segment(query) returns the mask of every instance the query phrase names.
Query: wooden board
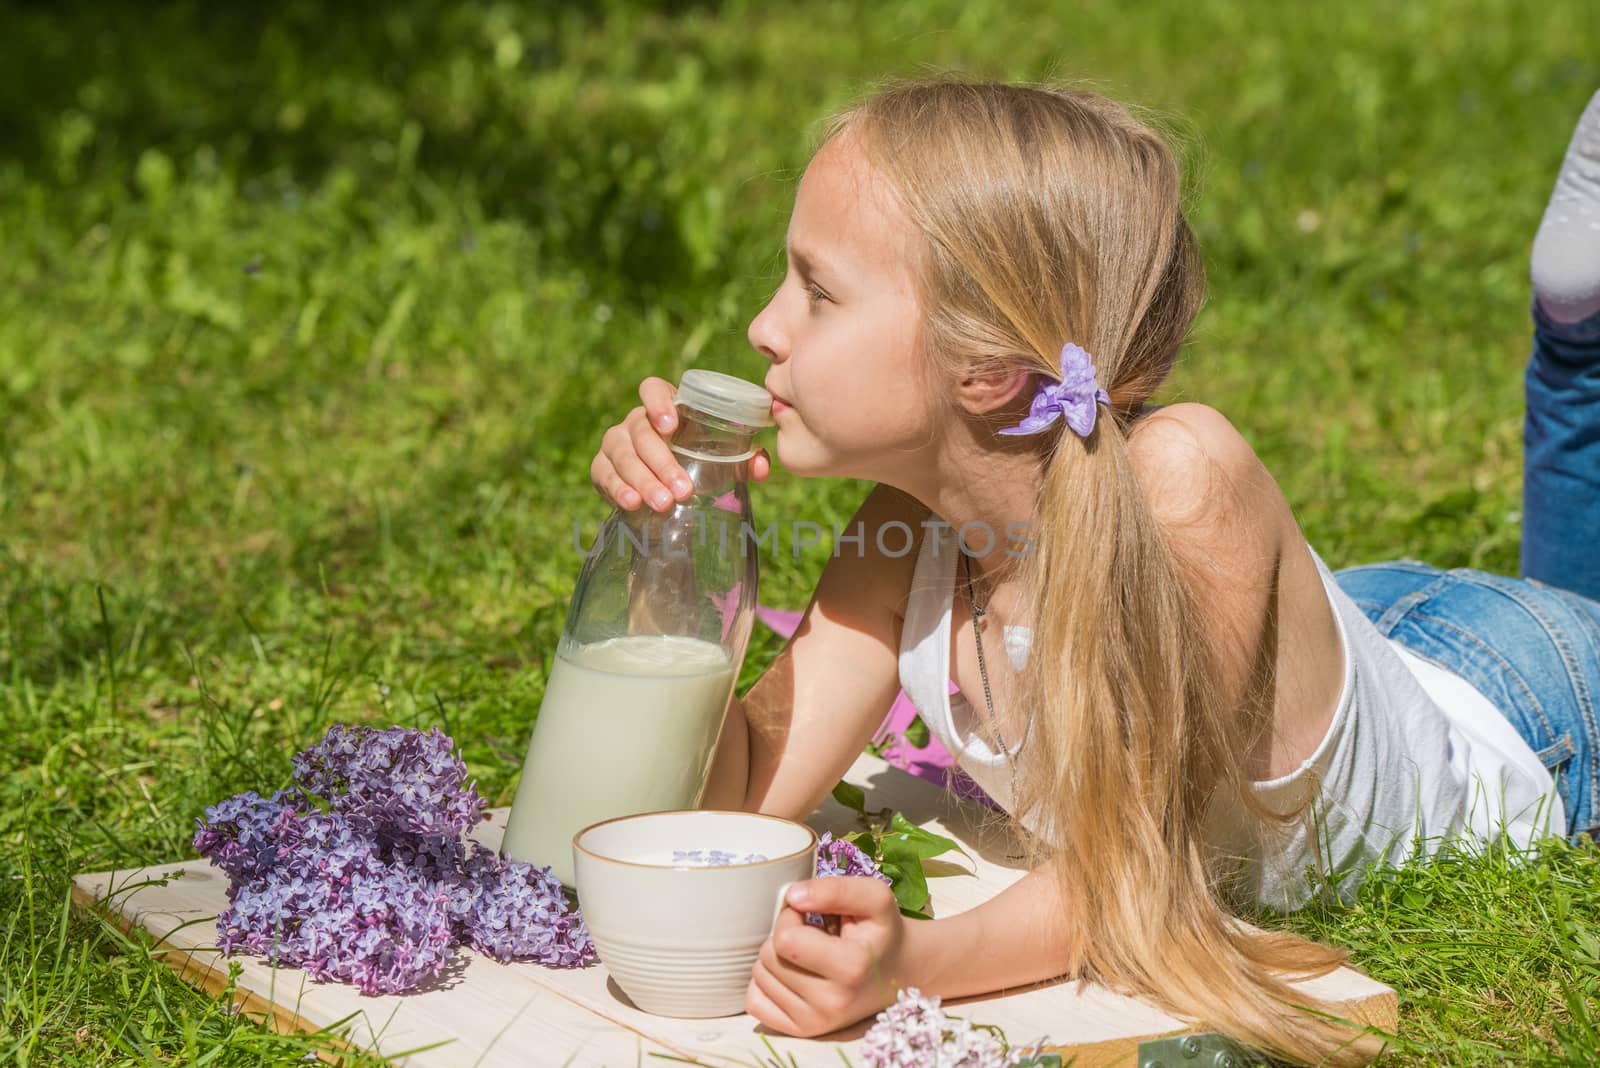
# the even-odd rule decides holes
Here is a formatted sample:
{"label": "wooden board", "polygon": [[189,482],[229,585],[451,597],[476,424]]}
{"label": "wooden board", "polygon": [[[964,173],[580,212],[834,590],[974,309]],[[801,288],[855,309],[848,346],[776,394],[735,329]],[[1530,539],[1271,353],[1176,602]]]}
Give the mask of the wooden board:
{"label": "wooden board", "polygon": [[[710,1065],[757,1064],[767,1054],[762,1039],[800,1064],[841,1064],[839,1052],[854,1056],[866,1022],[818,1041],[769,1034],[749,1015],[695,1021],[653,1016],[632,1007],[601,967],[561,971],[530,964],[501,964],[463,949],[443,979],[423,991],[401,996],[363,997],[348,985],[312,983],[299,969],[267,967],[258,957],[223,959],[215,948],[215,917],[226,905],[226,875],[199,860],[135,870],[79,875],[73,895],[85,907],[106,910],[120,925],[146,930],[158,943],[153,951],[189,981],[216,994],[226,987],[230,962],[241,965],[235,997],[245,1011],[262,1014],[282,1030],[337,1029],[349,1042],[415,1068],[557,1064],[608,1065],[667,1064],[650,1053],[694,1059]],[[1028,1043],[1044,1037],[1082,1066],[1132,1064],[1141,1040],[1188,1031],[1183,1022],[1145,1003],[1084,984],[1055,982],[946,1003],[954,1014],[1001,1027],[1013,1042]],[[846,777],[867,792],[869,808],[894,807],[915,822],[960,841],[973,859],[973,871],[930,880],[935,914],[950,915],[980,905],[1024,874],[1016,846],[988,811],[864,755]],[[1393,1032],[1398,1005],[1394,991],[1348,968],[1303,985],[1303,989],[1340,1005],[1347,1017]],[[856,829],[855,814],[830,800],[810,820],[814,827],[839,833]],[[499,809],[474,834],[481,842],[498,847],[508,810]]]}

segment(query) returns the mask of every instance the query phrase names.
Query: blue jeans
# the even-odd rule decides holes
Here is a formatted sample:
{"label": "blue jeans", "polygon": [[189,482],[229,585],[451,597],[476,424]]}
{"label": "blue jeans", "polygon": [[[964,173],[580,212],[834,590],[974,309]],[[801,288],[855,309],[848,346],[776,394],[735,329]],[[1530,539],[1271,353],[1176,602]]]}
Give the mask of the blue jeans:
{"label": "blue jeans", "polygon": [[1598,600],[1600,595],[1600,452],[1600,314],[1576,324],[1556,324],[1534,306],[1535,333],[1532,355],[1524,378],[1526,395],[1523,529],[1521,574]]}
{"label": "blue jeans", "polygon": [[1446,571],[1413,562],[1378,564],[1342,570],[1336,580],[1385,635],[1470,682],[1502,711],[1556,778],[1574,840],[1585,832],[1600,841],[1600,441],[1600,315],[1570,327],[1550,322],[1535,308],[1535,342],[1526,375],[1526,404],[1522,579],[1511,579],[1465,568]]}
{"label": "blue jeans", "polygon": [[1586,832],[1600,841],[1600,618],[1600,603],[1534,580],[1516,580],[1465,568],[1445,571],[1423,564],[1395,561],[1338,571],[1338,584],[1386,636],[1471,683],[1504,714],[1555,777],[1567,814],[1567,833],[1574,838]]}

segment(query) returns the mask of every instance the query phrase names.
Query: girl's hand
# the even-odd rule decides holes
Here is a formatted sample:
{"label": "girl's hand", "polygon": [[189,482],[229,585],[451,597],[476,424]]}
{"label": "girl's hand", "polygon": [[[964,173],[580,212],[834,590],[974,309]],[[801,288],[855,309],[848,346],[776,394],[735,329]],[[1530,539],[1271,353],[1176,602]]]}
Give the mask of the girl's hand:
{"label": "girl's hand", "polygon": [[[772,1030],[807,1038],[825,1034],[869,1016],[894,1002],[898,987],[906,984],[903,956],[907,925],[888,885],[871,877],[831,877],[797,882],[790,888],[771,936],[762,946],[746,996],[746,1011]],[[836,937],[803,922],[805,912],[840,915],[841,931]]]}
{"label": "girl's hand", "polygon": [[[638,509],[646,502],[657,511],[665,512],[694,491],[686,472],[677,462],[666,440],[679,425],[674,402],[675,387],[659,377],[648,377],[639,385],[641,404],[603,434],[600,451],[591,464],[591,480],[598,492],[613,504],[626,510]],[[748,464],[751,481],[764,481],[770,472],[770,460],[765,450],[759,448]]]}

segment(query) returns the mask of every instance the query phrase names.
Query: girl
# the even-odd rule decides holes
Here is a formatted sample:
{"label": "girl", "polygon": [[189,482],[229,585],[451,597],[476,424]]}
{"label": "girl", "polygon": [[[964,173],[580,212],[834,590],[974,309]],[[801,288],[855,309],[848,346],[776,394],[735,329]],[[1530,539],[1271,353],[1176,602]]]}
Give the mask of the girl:
{"label": "girl", "polygon": [[[1270,474],[1223,415],[1198,403],[1149,407],[1203,298],[1202,261],[1179,203],[1179,171],[1164,141],[1121,107],[1092,92],[942,81],[892,86],[835,119],[800,184],[787,238],[788,274],[748,334],[768,362],[779,458],[793,473],[876,481],[857,514],[863,549],[831,557],[796,635],[729,715],[704,804],[807,817],[858,755],[900,685],[961,765],[1032,835],[1034,870],[978,910],[929,922],[904,922],[886,888],[872,879],[810,880],[789,892],[792,909],[843,914],[842,935],[828,936],[786,909],[755,968],[746,1005],[767,1026],[800,1036],[826,1033],[882,1009],[902,985],[951,998],[1075,974],[1136,994],[1270,1052],[1301,1059],[1351,1057],[1351,1033],[1306,1010],[1284,979],[1331,971],[1338,951],[1235,922],[1229,904],[1297,908],[1322,886],[1348,892],[1372,862],[1397,861],[1450,835],[1528,842],[1548,829],[1576,835],[1600,825],[1594,696],[1600,693],[1600,605],[1555,586],[1600,587],[1587,541],[1600,526],[1600,231],[1599,95],[1583,120],[1535,251],[1538,332],[1528,378],[1527,571],[1542,583],[1400,563],[1331,574],[1308,545]],[[591,478],[612,503],[665,509],[691,489],[662,439],[675,426],[670,385],[652,377],[639,388],[643,404],[606,433]],[[872,533],[894,522],[919,533],[915,553]],[[1032,549],[1020,555],[1002,533],[1024,521]],[[984,702],[947,697],[946,677]]]}

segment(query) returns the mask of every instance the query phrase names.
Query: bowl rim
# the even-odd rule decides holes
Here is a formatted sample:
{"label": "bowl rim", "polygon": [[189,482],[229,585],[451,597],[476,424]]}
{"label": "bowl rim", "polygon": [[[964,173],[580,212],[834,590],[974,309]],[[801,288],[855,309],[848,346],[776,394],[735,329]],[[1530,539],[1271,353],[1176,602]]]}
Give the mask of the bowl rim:
{"label": "bowl rim", "polygon": [[[673,809],[631,814],[598,821],[579,830],[571,839],[572,848],[601,862],[661,871],[688,870],[714,871],[735,869],[742,870],[790,861],[816,849],[820,839],[815,829],[804,822],[770,814],[727,809]],[[740,862],[718,865],[700,865],[644,862],[622,859],[601,854],[580,844],[580,839],[591,831],[615,823],[651,817],[683,815],[728,815],[764,819],[799,827],[806,831],[810,840],[807,845],[788,853],[761,861]]]}

